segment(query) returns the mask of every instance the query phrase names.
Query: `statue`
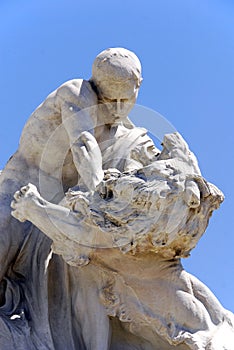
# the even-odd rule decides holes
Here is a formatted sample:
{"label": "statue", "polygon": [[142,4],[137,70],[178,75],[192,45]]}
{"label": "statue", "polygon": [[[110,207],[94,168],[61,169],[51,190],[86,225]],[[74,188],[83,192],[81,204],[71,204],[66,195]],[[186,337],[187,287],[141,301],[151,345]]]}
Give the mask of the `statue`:
{"label": "statue", "polygon": [[222,307],[209,290],[197,279],[184,271],[179,258],[188,256],[205,230],[212,211],[218,208],[223,199],[222,193],[213,185],[206,182],[201,175],[194,155],[190,152],[186,143],[178,133],[165,135],[162,153],[156,148],[144,129],[136,128],[127,117],[135,102],[142,78],[140,62],[133,53],[125,49],[118,48],[103,51],[94,61],[92,78],[88,81],[78,79],[65,83],[49,96],[32,114],[22,133],[19,149],[9,162],[1,175],[1,226],[0,345],[10,350],[16,347],[22,349],[117,349],[190,349],[231,350],[234,339],[234,316]]}

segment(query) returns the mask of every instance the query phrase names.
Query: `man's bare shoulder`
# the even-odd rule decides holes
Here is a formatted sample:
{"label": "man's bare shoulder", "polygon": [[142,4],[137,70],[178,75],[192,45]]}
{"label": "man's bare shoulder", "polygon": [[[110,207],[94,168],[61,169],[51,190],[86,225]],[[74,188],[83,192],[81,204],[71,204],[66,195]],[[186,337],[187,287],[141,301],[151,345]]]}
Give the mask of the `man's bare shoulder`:
{"label": "man's bare shoulder", "polygon": [[89,81],[82,79],[73,79],[66,82],[59,87],[56,91],[56,95],[57,97],[60,101],[60,103],[65,102],[69,102],[80,105],[80,103],[83,108],[90,106],[98,104],[97,103],[97,96],[92,87]]}

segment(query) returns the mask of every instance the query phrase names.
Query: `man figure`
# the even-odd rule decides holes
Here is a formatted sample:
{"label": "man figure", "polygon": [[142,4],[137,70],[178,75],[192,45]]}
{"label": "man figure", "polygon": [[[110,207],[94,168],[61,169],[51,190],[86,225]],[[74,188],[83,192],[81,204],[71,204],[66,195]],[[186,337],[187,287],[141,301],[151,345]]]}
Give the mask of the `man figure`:
{"label": "man figure", "polygon": [[[50,94],[46,99],[31,115],[23,130],[18,151],[10,159],[0,177],[0,202],[1,206],[0,221],[0,347],[12,350],[16,345],[24,349],[75,349],[83,343],[78,326],[71,323],[70,297],[68,275],[76,272],[67,267],[59,257],[53,257],[49,264],[51,241],[29,222],[20,223],[11,216],[10,203],[16,190],[29,182],[37,186],[44,197],[55,203],[59,202],[67,189],[78,184],[93,191],[104,175],[102,169],[114,167],[121,171],[133,169],[145,165],[157,156],[158,152],[144,130],[133,127],[127,116],[136,100],[141,81],[141,67],[138,58],[131,52],[125,49],[119,48],[106,50],[97,56],[93,66],[92,78],[88,81],[77,79],[69,81]],[[93,168],[87,168],[87,162],[82,162],[83,158],[89,155],[84,151],[90,146],[87,130],[96,138],[99,148],[95,162],[91,162]],[[63,327],[63,337],[60,333],[59,327]]]}

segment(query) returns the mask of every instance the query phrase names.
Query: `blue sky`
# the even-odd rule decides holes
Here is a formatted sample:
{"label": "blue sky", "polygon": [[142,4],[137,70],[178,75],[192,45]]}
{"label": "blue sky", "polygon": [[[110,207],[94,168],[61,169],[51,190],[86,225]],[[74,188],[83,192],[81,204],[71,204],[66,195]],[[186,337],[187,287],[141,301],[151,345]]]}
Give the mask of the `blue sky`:
{"label": "blue sky", "polygon": [[[208,229],[192,253],[190,258],[183,261],[185,268],[207,284],[226,308],[234,311],[234,261],[233,257],[234,243],[234,207],[233,203],[234,187],[232,183],[234,176],[233,154],[234,110],[233,96],[234,82],[234,0],[173,0],[117,1],[33,0],[0,0],[0,94],[1,116],[0,141],[0,167],[3,168],[6,161],[16,149],[23,126],[31,113],[51,91],[67,80],[74,78],[89,78],[91,74],[91,65],[96,55],[105,48],[120,46],[133,50],[139,57],[142,63],[144,79],[138,101],[142,105],[157,111],[173,124],[184,137],[197,157],[204,177],[209,181],[217,185],[224,193],[226,198],[220,209],[213,214]],[[141,124],[151,130],[155,130],[155,123],[153,117],[149,123],[143,116]]]}

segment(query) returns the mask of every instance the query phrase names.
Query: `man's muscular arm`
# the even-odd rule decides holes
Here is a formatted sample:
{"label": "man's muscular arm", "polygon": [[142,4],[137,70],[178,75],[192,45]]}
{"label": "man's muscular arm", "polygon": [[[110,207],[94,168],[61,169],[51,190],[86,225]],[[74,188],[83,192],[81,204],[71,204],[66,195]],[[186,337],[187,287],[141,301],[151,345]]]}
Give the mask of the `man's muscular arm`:
{"label": "man's muscular arm", "polygon": [[[75,79],[64,84],[57,90],[56,97],[57,102],[60,107],[61,111],[62,122],[69,138],[70,147],[72,152],[74,164],[83,182],[89,190],[94,190],[97,184],[102,180],[103,176],[101,154],[99,147],[94,138],[90,139],[91,138],[86,136],[94,134],[94,129],[96,122],[97,97],[94,91],[93,91],[89,82],[81,79]],[[91,150],[95,153],[91,155]],[[89,133],[83,133],[89,131]]]}
{"label": "man's muscular arm", "polygon": [[14,194],[14,200],[10,203],[13,209],[11,214],[17,219],[22,222],[27,220],[32,222],[36,226],[50,238],[61,247],[64,242],[69,245],[72,250],[75,243],[81,244],[81,246],[90,247],[101,247],[105,246],[112,247],[113,245],[111,235],[106,234],[105,232],[92,225],[91,222],[87,222],[83,216],[73,212],[73,211],[60,205],[53,204],[42,198],[35,185],[29,184],[23,187]]}

